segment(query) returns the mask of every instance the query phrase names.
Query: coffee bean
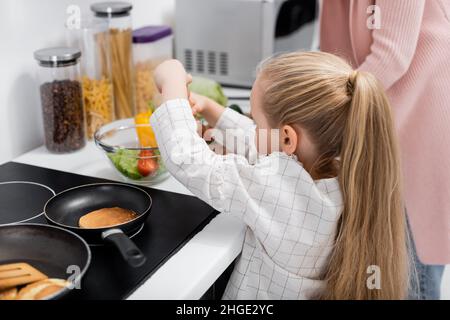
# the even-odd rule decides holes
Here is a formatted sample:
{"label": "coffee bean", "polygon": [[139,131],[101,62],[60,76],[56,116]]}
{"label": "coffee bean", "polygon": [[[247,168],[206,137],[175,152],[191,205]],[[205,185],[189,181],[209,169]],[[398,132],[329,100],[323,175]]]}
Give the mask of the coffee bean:
{"label": "coffee bean", "polygon": [[78,81],[66,80],[43,83],[40,87],[41,99],[43,115],[46,147],[52,152],[61,153],[69,152],[77,150],[85,146],[85,125],[81,83]]}

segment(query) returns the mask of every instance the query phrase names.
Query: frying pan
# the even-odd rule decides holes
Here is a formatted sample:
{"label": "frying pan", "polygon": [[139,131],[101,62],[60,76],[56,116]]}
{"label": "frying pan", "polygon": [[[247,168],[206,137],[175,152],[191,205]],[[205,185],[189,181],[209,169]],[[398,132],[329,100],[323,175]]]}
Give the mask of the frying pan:
{"label": "frying pan", "polygon": [[[80,283],[90,264],[91,258],[91,252],[87,243],[79,236],[67,230],[53,226],[38,224],[20,224],[16,225],[10,225],[0,226],[0,265],[3,264],[22,262],[28,263],[46,275],[50,278],[71,279],[72,285],[76,286]],[[71,288],[65,288],[54,295],[48,299],[59,299],[71,292]],[[72,273],[79,270],[78,274]],[[70,278],[73,274],[74,278]]]}
{"label": "frying pan", "polygon": [[[141,266],[145,263],[146,258],[140,250],[129,237],[141,228],[150,212],[152,201],[151,197],[143,190],[132,186],[116,183],[100,183],[81,186],[66,190],[56,195],[47,202],[44,208],[44,215],[49,223],[55,225],[68,229],[76,233],[82,237],[90,244],[96,244],[109,243],[115,246],[119,251],[126,262],[133,267],[137,267]],[[92,211],[104,208],[110,208],[113,207],[118,207],[134,211],[138,216],[134,219],[122,224],[110,227],[88,229],[80,228],[78,223],[80,218],[84,215]]]}

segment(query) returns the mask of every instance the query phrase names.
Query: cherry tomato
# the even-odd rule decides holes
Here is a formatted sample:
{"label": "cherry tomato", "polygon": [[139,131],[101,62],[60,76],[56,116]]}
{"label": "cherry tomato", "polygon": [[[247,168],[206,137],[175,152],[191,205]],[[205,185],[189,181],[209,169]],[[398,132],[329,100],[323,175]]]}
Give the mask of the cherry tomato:
{"label": "cherry tomato", "polygon": [[[157,159],[155,158],[149,158],[147,159],[139,159],[137,168],[140,174],[144,177],[146,177],[152,174],[158,170],[158,166]],[[140,152],[139,156],[142,157],[150,157],[154,155],[153,151],[149,150],[144,150]]]}

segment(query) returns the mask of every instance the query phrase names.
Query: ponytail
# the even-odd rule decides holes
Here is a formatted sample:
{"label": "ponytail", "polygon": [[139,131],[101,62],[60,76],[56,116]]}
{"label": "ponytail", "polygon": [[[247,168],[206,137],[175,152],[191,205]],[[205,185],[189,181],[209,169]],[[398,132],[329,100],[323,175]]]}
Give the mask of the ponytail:
{"label": "ponytail", "polygon": [[[406,229],[404,212],[401,194],[401,183],[399,158],[389,103],[378,81],[369,73],[355,71],[349,76],[347,88],[351,97],[348,113],[348,119],[344,129],[340,157],[339,180],[344,202],[344,207],[336,240],[336,245],[328,268],[327,281],[330,291],[324,293],[324,297],[342,299],[402,299],[406,297],[408,284],[408,256],[406,248]],[[379,269],[380,287],[376,288],[367,282],[370,275]]]}

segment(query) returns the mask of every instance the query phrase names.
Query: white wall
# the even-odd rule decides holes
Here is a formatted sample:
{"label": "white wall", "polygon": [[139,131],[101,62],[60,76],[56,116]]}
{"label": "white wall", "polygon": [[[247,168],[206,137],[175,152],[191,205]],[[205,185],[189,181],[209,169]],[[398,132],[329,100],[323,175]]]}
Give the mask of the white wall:
{"label": "white wall", "polygon": [[[90,15],[89,5],[100,0],[1,0],[2,9],[0,13],[0,37],[1,41],[0,50],[0,163],[7,161],[42,144],[43,140],[43,133],[37,85],[35,79],[37,65],[32,53],[37,49],[50,46],[65,45],[64,24],[67,18],[66,9],[68,5],[79,5],[84,14]],[[133,27],[138,27],[149,24],[172,24],[174,6],[175,0],[128,0],[134,5],[133,14]]]}

